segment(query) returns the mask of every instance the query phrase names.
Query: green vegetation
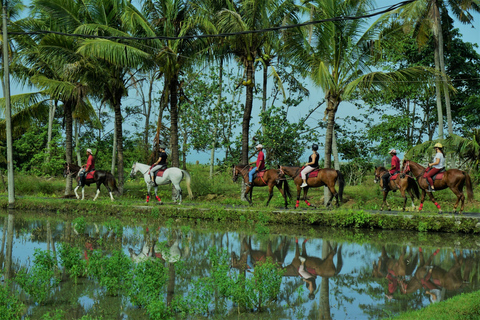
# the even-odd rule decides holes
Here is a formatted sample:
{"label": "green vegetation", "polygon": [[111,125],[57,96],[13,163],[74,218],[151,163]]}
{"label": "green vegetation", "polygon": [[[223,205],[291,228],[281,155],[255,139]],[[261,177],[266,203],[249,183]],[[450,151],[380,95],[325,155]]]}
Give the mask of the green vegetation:
{"label": "green vegetation", "polygon": [[388,319],[403,320],[412,320],[416,319],[429,320],[472,320],[480,318],[480,292],[477,292],[462,294],[429,306],[420,310],[407,312],[398,316]]}

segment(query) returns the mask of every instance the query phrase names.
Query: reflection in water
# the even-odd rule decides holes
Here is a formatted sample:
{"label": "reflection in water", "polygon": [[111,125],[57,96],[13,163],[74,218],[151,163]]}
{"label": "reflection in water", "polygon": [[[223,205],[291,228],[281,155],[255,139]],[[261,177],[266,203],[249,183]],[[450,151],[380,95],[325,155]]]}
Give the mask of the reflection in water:
{"label": "reflection in water", "polygon": [[[377,319],[400,312],[423,307],[433,302],[447,299],[453,295],[478,289],[478,252],[472,248],[459,249],[422,247],[404,244],[395,241],[379,243],[362,241],[361,245],[345,240],[329,231],[321,230],[316,234],[329,234],[323,238],[299,238],[296,234],[258,235],[225,231],[212,232],[186,227],[167,227],[151,223],[135,226],[112,227],[112,222],[81,225],[68,220],[29,220],[9,215],[0,220],[2,236],[0,255],[4,270],[12,270],[6,263],[10,252],[10,264],[16,269],[28,265],[35,248],[55,252],[55,247],[64,242],[81,250],[86,258],[91,250],[100,250],[107,256],[120,249],[136,263],[152,259],[163,264],[168,275],[163,298],[167,306],[174,306],[177,299],[187,298],[192,295],[193,284],[200,279],[208,279],[212,271],[212,264],[208,252],[213,247],[219,253],[228,251],[227,268],[231,267],[229,275],[242,274],[248,279],[254,278],[256,269],[267,261],[273,262],[283,276],[277,301],[266,310],[269,318]],[[103,289],[88,278],[79,279],[79,285],[74,285],[68,277],[64,277],[60,287],[54,294],[55,303],[43,306],[30,305],[28,316],[38,318],[53,308],[62,309],[74,319],[87,314],[115,318],[145,319],[144,309],[134,307],[122,296],[114,297],[106,295]],[[239,307],[217,291],[215,296],[200,314],[237,319]],[[251,317],[265,317],[265,311],[257,314],[247,310]],[[383,239],[390,239],[394,233],[384,233]],[[343,230],[342,237],[351,232]]]}

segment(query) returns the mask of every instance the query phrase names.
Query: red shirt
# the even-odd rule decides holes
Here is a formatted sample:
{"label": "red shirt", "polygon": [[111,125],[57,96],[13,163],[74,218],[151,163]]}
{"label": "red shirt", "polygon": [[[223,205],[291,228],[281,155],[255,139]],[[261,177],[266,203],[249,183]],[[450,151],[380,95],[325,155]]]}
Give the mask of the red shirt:
{"label": "red shirt", "polygon": [[260,171],[264,169],[265,167],[264,155],[263,151],[259,151],[256,163],[257,170]]}
{"label": "red shirt", "polygon": [[391,169],[389,170],[390,174],[392,174],[396,172],[396,171],[400,171],[400,161],[399,159],[395,154],[392,158],[391,163]]}
{"label": "red shirt", "polygon": [[87,172],[95,169],[94,160],[93,154],[92,156],[91,153],[88,157],[85,170],[87,171]]}

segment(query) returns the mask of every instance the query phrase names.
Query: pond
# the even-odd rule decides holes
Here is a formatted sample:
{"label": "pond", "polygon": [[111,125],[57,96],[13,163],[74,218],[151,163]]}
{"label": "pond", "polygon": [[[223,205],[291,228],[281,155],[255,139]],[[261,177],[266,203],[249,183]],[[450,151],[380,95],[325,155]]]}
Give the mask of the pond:
{"label": "pond", "polygon": [[[125,221],[112,217],[94,220],[81,217],[66,217],[41,215],[37,218],[18,212],[7,214],[0,214],[2,283],[8,278],[14,279],[11,288],[26,306],[23,317],[33,319],[44,319],[45,315],[62,314],[64,319],[98,319],[224,318],[307,319],[313,318],[338,319],[379,319],[414,309],[418,309],[461,293],[479,290],[479,254],[475,236],[348,229],[312,228],[305,229],[287,226],[232,225],[201,221],[151,220],[144,218]],[[58,282],[50,280],[47,295],[40,300],[35,297],[35,290],[21,285],[15,280],[20,274],[33,273],[37,264],[51,255],[55,260]],[[79,277],[72,277],[73,269],[65,273],[66,257],[73,252],[85,262],[78,271]],[[145,296],[144,292],[157,292],[154,298]],[[94,266],[98,272],[83,274]],[[152,267],[139,268],[150,263]],[[118,287],[109,287],[114,281]]]}

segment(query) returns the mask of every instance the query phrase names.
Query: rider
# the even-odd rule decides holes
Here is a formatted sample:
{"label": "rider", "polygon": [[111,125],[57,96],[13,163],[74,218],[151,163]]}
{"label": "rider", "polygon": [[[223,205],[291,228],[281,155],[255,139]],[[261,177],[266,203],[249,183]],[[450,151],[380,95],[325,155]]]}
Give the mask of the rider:
{"label": "rider", "polygon": [[445,168],[445,157],[443,149],[443,145],[440,143],[436,143],[434,146],[436,153],[432,163],[427,164],[430,168],[426,174],[425,173],[425,178],[427,179],[429,186],[429,192],[434,192],[435,190],[433,181],[432,177],[436,174],[441,171]]}
{"label": "rider", "polygon": [[250,187],[252,186],[253,176],[254,175],[256,171],[260,171],[264,169],[265,167],[265,157],[263,151],[263,146],[259,143],[256,147],[256,151],[258,151],[258,152],[257,160],[248,164],[251,165],[255,164],[255,167],[251,170],[250,171],[248,175],[249,177],[249,181],[248,186]]}
{"label": "rider", "polygon": [[88,173],[95,170],[95,160],[92,154],[92,151],[89,147],[86,151],[87,155],[87,162],[86,164],[82,166],[82,170],[80,170],[80,177],[81,185],[84,185],[85,183],[86,177]]}
{"label": "rider", "polygon": [[319,155],[317,151],[318,149],[318,145],[313,143],[312,147],[312,151],[313,151],[312,155],[309,156],[309,159],[304,168],[301,172],[301,175],[303,182],[301,186],[302,188],[307,186],[306,179],[306,174],[318,168],[319,164],[318,165],[319,159]]}
{"label": "rider", "polygon": [[299,274],[302,278],[303,281],[306,282],[306,287],[307,287],[309,291],[309,295],[308,296],[311,301],[315,298],[316,282],[316,276],[311,274],[306,270],[305,269],[305,264],[306,258],[300,256],[299,259],[301,262],[301,264],[298,270]]}
{"label": "rider", "polygon": [[155,174],[158,170],[162,170],[167,168],[167,158],[168,156],[166,152],[165,153],[166,146],[160,143],[159,148],[159,157],[157,161],[151,166],[149,171],[150,179],[150,184],[154,184],[154,178]]}
{"label": "rider", "polygon": [[397,155],[397,153],[395,149],[391,149],[388,153],[392,156],[391,163],[391,169],[386,173],[382,176],[383,184],[383,191],[388,191],[388,185],[389,177],[400,171],[400,161]]}

